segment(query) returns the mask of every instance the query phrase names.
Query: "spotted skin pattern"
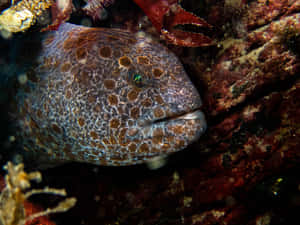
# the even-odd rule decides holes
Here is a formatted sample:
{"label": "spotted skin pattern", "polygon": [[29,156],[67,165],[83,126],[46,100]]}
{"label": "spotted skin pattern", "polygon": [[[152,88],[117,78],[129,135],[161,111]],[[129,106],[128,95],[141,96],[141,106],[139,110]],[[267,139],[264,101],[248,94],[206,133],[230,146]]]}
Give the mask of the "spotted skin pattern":
{"label": "spotted skin pattern", "polygon": [[17,135],[23,140],[24,149],[47,160],[55,162],[78,161],[102,165],[130,165],[142,163],[156,156],[165,155],[182,149],[195,140],[205,131],[206,125],[203,113],[198,109],[201,105],[201,100],[197,91],[190,81],[178,59],[165,47],[152,41],[118,29],[94,28],[89,28],[66,23],[61,25],[59,29],[47,35],[43,43],[41,52],[38,58],[39,65],[27,72],[28,80],[20,89],[17,96],[17,109],[20,128]]}

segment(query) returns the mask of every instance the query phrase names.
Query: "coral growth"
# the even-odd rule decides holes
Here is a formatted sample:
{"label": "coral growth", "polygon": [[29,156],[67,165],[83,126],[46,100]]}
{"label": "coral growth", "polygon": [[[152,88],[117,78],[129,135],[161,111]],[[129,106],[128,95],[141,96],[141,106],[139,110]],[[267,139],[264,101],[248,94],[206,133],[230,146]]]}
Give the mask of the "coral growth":
{"label": "coral growth", "polygon": [[27,30],[30,26],[34,24],[38,16],[39,16],[48,8],[53,4],[53,0],[42,0],[44,1],[36,0],[23,0],[2,12],[0,16],[0,29],[3,29],[9,32],[14,33]]}
{"label": "coral growth", "polygon": [[29,189],[31,185],[30,181],[34,180],[38,182],[41,181],[41,174],[37,171],[28,173],[24,172],[24,164],[13,165],[10,161],[4,168],[6,169],[8,173],[5,177],[5,181],[6,185],[2,191],[0,197],[0,225],[24,225],[26,222],[31,221],[39,217],[47,215],[53,213],[64,212],[73,207],[76,202],[76,198],[68,198],[61,202],[54,208],[49,208],[44,211],[37,212],[27,216],[26,204],[29,208],[30,204],[26,203],[26,200],[33,195],[38,194],[53,194],[57,195],[66,196],[66,193],[64,189],[57,189],[46,187],[43,189]]}

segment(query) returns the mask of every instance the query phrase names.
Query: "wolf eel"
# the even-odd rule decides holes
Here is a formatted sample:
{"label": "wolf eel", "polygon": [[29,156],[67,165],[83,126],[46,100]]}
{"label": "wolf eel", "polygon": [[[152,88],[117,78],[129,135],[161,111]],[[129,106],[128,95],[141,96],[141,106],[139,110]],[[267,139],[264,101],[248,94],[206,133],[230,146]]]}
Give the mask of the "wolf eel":
{"label": "wolf eel", "polygon": [[203,114],[199,109],[202,103],[198,92],[189,79],[177,57],[165,47],[151,40],[119,29],[99,28],[91,28],[65,23],[60,26],[58,30],[48,33],[42,42],[42,48],[37,58],[38,64],[32,69],[27,72],[27,82],[22,83],[16,95],[16,116],[18,123],[17,138],[22,141],[23,149],[40,158],[44,161],[59,162],[75,161],[86,162],[101,165],[109,165],[116,166],[142,163],[154,157],[168,154],[183,149],[189,144],[199,138],[206,128],[206,122]]}

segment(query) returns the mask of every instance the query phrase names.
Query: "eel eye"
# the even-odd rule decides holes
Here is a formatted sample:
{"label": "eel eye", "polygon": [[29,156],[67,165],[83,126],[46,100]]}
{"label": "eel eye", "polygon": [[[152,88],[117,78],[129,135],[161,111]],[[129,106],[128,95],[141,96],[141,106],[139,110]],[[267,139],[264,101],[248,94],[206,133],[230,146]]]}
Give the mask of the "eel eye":
{"label": "eel eye", "polygon": [[133,76],[133,80],[135,84],[141,84],[142,82],[142,75],[140,74],[134,74]]}
{"label": "eel eye", "polygon": [[138,87],[142,87],[144,85],[143,83],[142,74],[138,73],[134,73],[132,76],[132,80],[134,84]]}

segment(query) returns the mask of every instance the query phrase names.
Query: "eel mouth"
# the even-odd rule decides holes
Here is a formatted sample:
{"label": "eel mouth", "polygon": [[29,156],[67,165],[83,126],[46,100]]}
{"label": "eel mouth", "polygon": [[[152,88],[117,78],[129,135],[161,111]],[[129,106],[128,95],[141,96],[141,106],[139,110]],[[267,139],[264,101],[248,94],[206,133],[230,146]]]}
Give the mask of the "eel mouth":
{"label": "eel mouth", "polygon": [[176,120],[198,120],[205,121],[204,115],[200,108],[197,108],[193,110],[188,112],[184,112],[179,114],[174,114],[176,115],[169,116],[152,121],[153,124],[157,124],[159,123],[171,121]]}

